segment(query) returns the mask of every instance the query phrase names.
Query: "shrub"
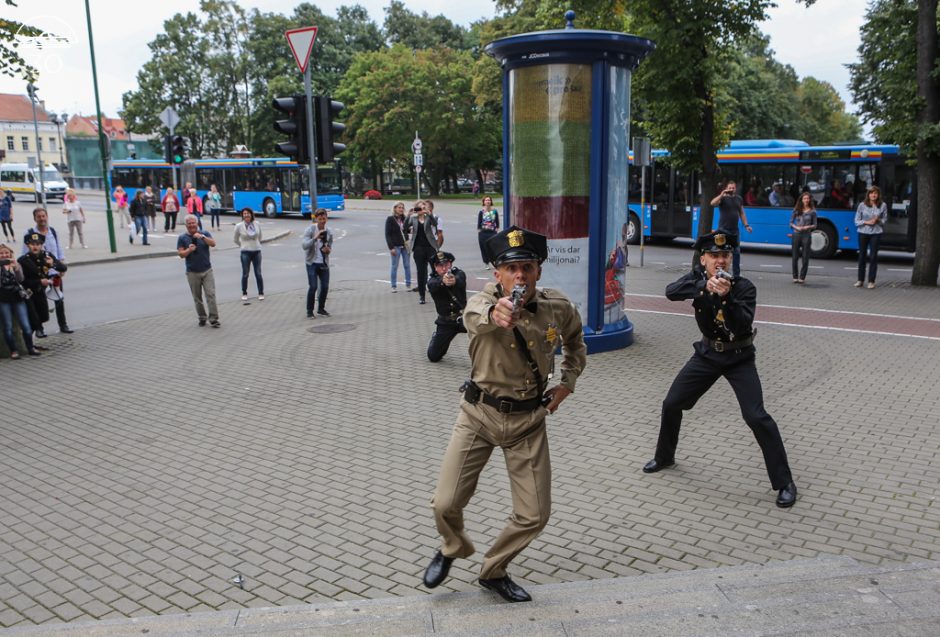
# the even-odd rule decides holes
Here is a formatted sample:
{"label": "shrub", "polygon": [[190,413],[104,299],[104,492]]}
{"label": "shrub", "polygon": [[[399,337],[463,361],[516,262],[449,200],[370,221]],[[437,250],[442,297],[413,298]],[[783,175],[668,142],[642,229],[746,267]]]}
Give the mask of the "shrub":
{"label": "shrub", "polygon": [[372,189],[374,190],[369,190],[364,193],[364,199],[371,200],[380,200],[383,198],[381,193],[379,191]]}

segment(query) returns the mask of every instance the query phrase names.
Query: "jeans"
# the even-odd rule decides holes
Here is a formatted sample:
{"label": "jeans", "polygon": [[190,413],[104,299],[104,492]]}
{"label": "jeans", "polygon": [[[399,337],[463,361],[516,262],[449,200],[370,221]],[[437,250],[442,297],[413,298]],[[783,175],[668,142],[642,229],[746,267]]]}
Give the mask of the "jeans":
{"label": "jeans", "polygon": [[209,211],[210,217],[210,227],[220,229],[220,209],[213,209]]}
{"label": "jeans", "polygon": [[146,244],[148,243],[148,232],[146,216],[134,216],[135,234],[140,233],[142,228],[143,234],[143,243]]}
{"label": "jeans", "polygon": [[858,281],[865,281],[866,259],[869,263],[868,274],[868,281],[872,283],[876,282],[877,268],[877,258],[882,234],[869,234],[859,233],[858,274]]}
{"label": "jeans", "polygon": [[314,263],[315,264],[306,264],[306,268],[308,279],[308,289],[306,301],[306,309],[308,314],[312,314],[314,310],[314,305],[315,301],[318,310],[323,312],[329,288],[329,269],[327,265]]}
{"label": "jeans", "polygon": [[253,265],[255,279],[259,295],[264,294],[263,280],[261,270],[261,251],[257,250],[249,251],[245,250],[240,253],[241,257],[242,273],[241,283],[243,295],[247,295],[249,272],[249,268]]}
{"label": "jeans", "polygon": [[3,228],[4,236],[9,238],[11,240],[15,240],[15,236],[12,224],[12,220],[1,220],[0,224]]}
{"label": "jeans", "polygon": [[32,332],[26,303],[22,301],[16,302],[0,302],[0,324],[2,324],[3,336],[11,353],[16,351],[16,345],[13,333],[13,317],[15,317],[20,326],[27,349],[32,351],[33,347]]}
{"label": "jeans", "polygon": [[[216,301],[216,294],[213,270],[211,268],[203,272],[187,272],[187,279],[189,283],[193,299],[199,320],[204,322],[207,318],[211,322],[218,322],[219,318]],[[206,304],[203,303],[203,293],[204,291]],[[208,305],[208,316],[206,310],[206,305]]]}
{"label": "jeans", "polygon": [[[811,230],[806,232],[793,232],[791,241],[792,257],[792,271],[794,279],[805,280],[808,270],[812,234]],[[799,260],[802,255],[802,267],[798,269]]]}
{"label": "jeans", "polygon": [[390,273],[391,289],[397,289],[397,273],[400,259],[404,268],[406,288],[411,288],[411,272],[409,256],[404,246],[398,246],[394,248],[395,252],[391,256],[391,268]]}

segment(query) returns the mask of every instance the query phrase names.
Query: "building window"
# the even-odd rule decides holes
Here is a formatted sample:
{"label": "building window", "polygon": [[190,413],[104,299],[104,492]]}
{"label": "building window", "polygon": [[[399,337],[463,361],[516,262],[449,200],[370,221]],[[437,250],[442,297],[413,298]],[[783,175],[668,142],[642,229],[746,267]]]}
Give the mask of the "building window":
{"label": "building window", "polygon": [[41,152],[43,149],[42,141],[41,137],[37,137],[37,150]]}
{"label": "building window", "polygon": [[15,150],[14,140],[14,136],[7,136],[6,138],[7,146],[7,150],[11,151]]}
{"label": "building window", "polygon": [[51,152],[55,152],[57,151],[56,144],[56,139],[50,136],[49,141],[49,147]]}
{"label": "building window", "polygon": [[25,151],[29,151],[29,139],[26,135],[21,137],[21,142],[22,150]]}

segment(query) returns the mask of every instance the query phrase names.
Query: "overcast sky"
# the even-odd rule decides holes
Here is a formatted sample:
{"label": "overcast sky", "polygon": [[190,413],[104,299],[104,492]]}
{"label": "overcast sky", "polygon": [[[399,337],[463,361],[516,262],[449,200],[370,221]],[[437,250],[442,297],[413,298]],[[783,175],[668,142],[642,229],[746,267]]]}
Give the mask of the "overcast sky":
{"label": "overcast sky", "polygon": [[[849,75],[844,65],[856,61],[859,30],[862,24],[866,5],[865,0],[821,0],[809,9],[794,0],[778,0],[780,6],[770,12],[770,19],[762,24],[762,30],[769,35],[778,60],[792,66],[800,77],[811,76],[830,82],[849,106],[849,111],[854,110],[848,90]],[[94,114],[95,106],[84,3],[77,0],[17,0],[18,8],[3,7],[6,16],[66,37],[69,41],[56,48],[21,48],[42,74],[36,86],[49,112]],[[163,0],[145,3],[128,3],[111,0],[90,0],[101,106],[107,116],[116,116],[121,104],[121,94],[136,86],[136,74],[149,58],[148,44],[167,18],[178,12],[192,11],[199,4],[194,0]],[[416,13],[443,14],[458,24],[468,25],[478,19],[495,15],[493,3],[464,3],[439,0],[405,0],[406,7]],[[242,7],[287,14],[298,4],[298,0],[241,0]],[[388,0],[361,0],[373,19],[381,26]],[[25,84],[21,81],[0,75],[0,92],[25,94]],[[328,15],[335,15],[336,8],[343,4],[354,4],[354,0],[320,0],[314,2]]]}

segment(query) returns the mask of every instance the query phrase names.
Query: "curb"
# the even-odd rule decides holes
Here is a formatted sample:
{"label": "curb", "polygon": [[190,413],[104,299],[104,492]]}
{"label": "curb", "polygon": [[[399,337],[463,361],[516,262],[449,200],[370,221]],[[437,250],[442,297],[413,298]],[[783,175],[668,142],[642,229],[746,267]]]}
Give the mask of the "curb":
{"label": "curb", "polygon": [[[139,260],[169,256],[177,256],[177,251],[172,251],[150,252],[146,253],[95,259],[68,264],[70,268],[86,265],[90,265],[115,262]],[[278,240],[292,233],[292,230],[285,230],[273,236],[261,240],[262,244]],[[220,250],[229,250],[238,247],[233,245],[232,247],[223,248]]]}

